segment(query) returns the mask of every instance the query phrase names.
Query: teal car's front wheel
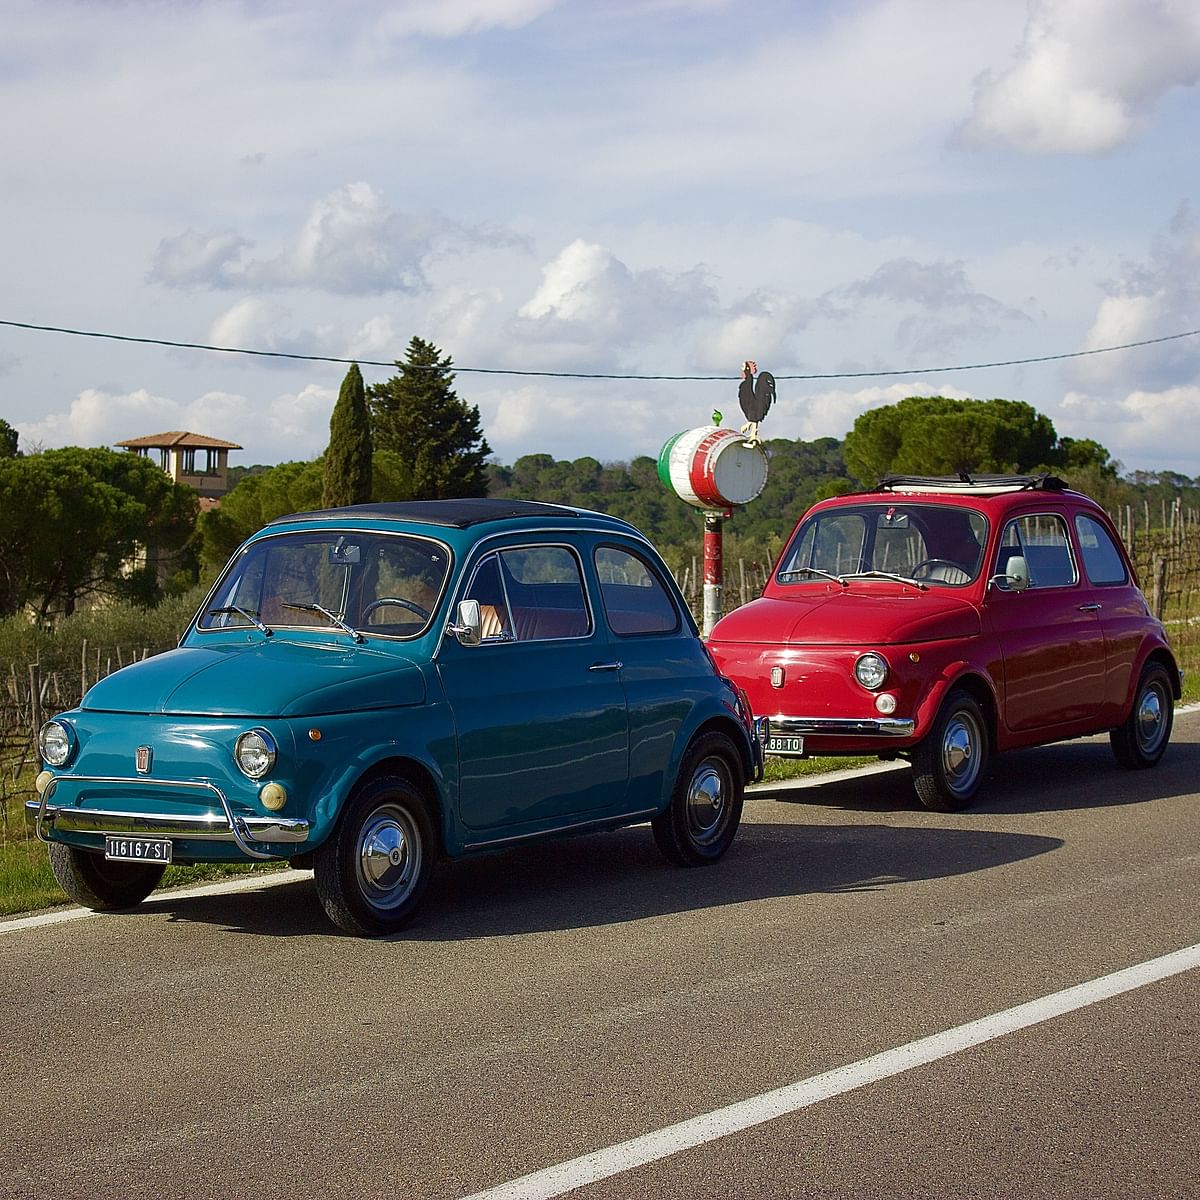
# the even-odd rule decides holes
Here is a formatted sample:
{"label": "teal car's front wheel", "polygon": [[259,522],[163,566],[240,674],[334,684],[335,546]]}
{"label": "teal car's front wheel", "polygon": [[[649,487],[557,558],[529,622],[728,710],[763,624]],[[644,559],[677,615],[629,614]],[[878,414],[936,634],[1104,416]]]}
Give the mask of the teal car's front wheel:
{"label": "teal car's front wheel", "polygon": [[436,840],[424,796],[408,781],[398,777],[381,777],[367,783],[351,798],[332,836],[314,853],[313,866],[318,895],[329,918],[344,931],[358,935],[374,936],[394,932],[403,926],[416,911],[427,887],[435,854]]}
{"label": "teal car's front wheel", "polygon": [[164,865],[109,861],[100,854],[52,841],[49,845],[49,859],[54,874],[61,888],[74,902],[97,911],[121,910],[136,906],[152,892],[161,879],[165,869]]}

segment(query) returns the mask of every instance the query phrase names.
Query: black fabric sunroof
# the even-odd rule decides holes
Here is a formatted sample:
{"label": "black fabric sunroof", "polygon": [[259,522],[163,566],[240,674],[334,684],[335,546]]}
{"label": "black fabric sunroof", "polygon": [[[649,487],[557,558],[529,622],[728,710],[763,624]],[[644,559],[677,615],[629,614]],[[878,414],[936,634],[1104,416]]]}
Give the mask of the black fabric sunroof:
{"label": "black fabric sunroof", "polygon": [[491,521],[515,518],[553,519],[576,518],[580,515],[576,510],[562,506],[529,501],[480,498],[372,503],[295,513],[275,518],[270,525],[300,520],[396,519],[449,527],[464,528]]}

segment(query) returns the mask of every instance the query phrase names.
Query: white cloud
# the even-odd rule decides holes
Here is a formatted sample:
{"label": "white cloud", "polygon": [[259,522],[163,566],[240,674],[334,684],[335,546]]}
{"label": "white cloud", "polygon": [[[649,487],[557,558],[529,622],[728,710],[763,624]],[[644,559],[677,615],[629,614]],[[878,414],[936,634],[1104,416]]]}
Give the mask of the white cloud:
{"label": "white cloud", "polygon": [[376,27],[380,35],[399,38],[418,36],[449,38],[495,29],[516,29],[533,21],[556,7],[559,0],[407,0],[402,4],[393,5],[379,20]]}
{"label": "white cloud", "polygon": [[147,278],[152,282],[158,282],[177,287],[204,286],[231,286],[235,279],[235,268],[242,251],[248,244],[245,239],[232,230],[198,233],[190,229],[177,236],[162,239],[154,253]]}
{"label": "white cloud", "polygon": [[1097,153],[1111,150],[1127,139],[1160,98],[1174,87],[1194,86],[1200,79],[1200,10],[1193,0],[1034,0],[1022,42],[1007,70],[986,70],[977,81],[973,112],[961,130],[967,140],[982,144],[996,143],[1033,153]]}
{"label": "white cloud", "polygon": [[1062,416],[1055,421],[1059,436],[1094,437],[1111,449],[1113,442],[1121,447],[1119,458],[1126,470],[1176,470],[1193,477],[1200,477],[1200,457],[1191,438],[1181,438],[1181,431],[1194,429],[1200,412],[1200,383],[1157,391],[1136,390],[1123,395],[1106,398],[1079,392],[1069,392],[1062,402]]}
{"label": "white cloud", "polygon": [[607,360],[611,364],[627,358],[628,343],[645,344],[679,329],[715,310],[717,296],[707,271],[701,266],[677,274],[657,269],[632,270],[605,247],[577,238],[544,267],[542,283],[531,298],[519,309],[511,330],[520,341],[541,346],[544,354],[550,346],[581,357],[585,361]]}

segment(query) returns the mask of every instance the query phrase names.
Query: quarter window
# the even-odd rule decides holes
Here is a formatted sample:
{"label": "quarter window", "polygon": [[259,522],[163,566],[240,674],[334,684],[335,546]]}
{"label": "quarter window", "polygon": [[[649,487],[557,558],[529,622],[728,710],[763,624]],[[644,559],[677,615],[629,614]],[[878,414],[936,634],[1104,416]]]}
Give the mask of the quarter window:
{"label": "quarter window", "polygon": [[606,616],[613,633],[623,636],[675,632],[679,627],[679,617],[675,606],[659,578],[641,558],[623,549],[605,546],[595,550],[595,563]]}
{"label": "quarter window", "polygon": [[1124,584],[1129,580],[1123,556],[1104,526],[1089,516],[1077,513],[1075,520],[1077,534],[1086,572],[1091,583],[1098,586]]}

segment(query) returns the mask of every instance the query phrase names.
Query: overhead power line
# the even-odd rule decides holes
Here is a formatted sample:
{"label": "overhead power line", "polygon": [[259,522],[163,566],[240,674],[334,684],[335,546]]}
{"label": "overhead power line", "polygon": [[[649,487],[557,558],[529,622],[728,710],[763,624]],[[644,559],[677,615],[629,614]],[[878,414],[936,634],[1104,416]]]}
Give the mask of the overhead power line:
{"label": "overhead power line", "polygon": [[[1026,365],[1086,357],[1170,342],[1200,335],[1197,329],[1149,339],[1084,350],[1011,359],[941,366],[861,371],[775,374],[779,380],[831,380],[921,375]],[[0,326],[80,337],[217,353],[301,361],[389,368],[398,365],[399,359],[382,361],[234,347],[77,329],[0,319]],[[452,365],[454,372],[487,375],[580,379],[647,381],[739,381],[740,375],[637,374],[610,372],[581,372],[475,367]]]}

